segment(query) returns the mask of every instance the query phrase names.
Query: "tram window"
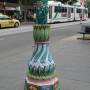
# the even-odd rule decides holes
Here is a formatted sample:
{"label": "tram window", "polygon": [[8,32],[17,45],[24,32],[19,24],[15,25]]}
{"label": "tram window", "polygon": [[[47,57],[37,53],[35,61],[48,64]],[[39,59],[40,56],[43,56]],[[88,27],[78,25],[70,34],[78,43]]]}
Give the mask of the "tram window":
{"label": "tram window", "polygon": [[49,19],[52,19],[52,7],[49,7]]}
{"label": "tram window", "polygon": [[73,13],[73,8],[71,8],[71,13]]}
{"label": "tram window", "polygon": [[67,8],[65,6],[65,12],[67,12]]}
{"label": "tram window", "polygon": [[54,12],[58,12],[58,6],[55,6],[54,11]]}
{"label": "tram window", "polygon": [[61,7],[59,6],[55,6],[54,11],[55,12],[61,12]]}
{"label": "tram window", "polygon": [[63,12],[67,12],[67,8],[66,7],[62,7],[61,11]]}
{"label": "tram window", "polygon": [[64,7],[63,8],[62,6],[61,11],[64,12]]}
{"label": "tram window", "polygon": [[77,9],[77,13],[81,13],[83,11],[81,9]]}
{"label": "tram window", "polygon": [[85,14],[89,13],[88,12],[87,8],[86,10],[85,8]]}

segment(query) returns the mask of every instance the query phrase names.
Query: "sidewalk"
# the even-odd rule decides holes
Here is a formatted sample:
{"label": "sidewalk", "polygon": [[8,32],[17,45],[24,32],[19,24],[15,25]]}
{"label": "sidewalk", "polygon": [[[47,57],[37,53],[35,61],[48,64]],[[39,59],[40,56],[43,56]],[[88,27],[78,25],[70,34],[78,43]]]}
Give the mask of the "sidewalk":
{"label": "sidewalk", "polygon": [[60,82],[61,86],[62,86],[62,90],[90,90],[90,40],[79,40],[76,38],[81,37],[80,35],[77,35],[63,39],[59,41],[59,40],[54,42],[55,45],[54,46],[52,50],[54,50],[54,53],[56,65],[57,69]]}

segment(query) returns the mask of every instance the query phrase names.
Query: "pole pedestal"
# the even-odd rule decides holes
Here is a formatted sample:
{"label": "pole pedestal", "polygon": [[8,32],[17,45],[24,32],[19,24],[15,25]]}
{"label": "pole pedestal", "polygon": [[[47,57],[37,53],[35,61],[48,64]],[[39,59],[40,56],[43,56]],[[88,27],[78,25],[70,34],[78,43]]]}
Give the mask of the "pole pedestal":
{"label": "pole pedestal", "polygon": [[55,64],[52,57],[50,52],[49,49],[49,38],[50,26],[46,24],[42,25],[36,24],[38,25],[34,25],[33,30],[34,28],[33,33],[35,44],[34,51],[31,59],[28,64],[27,77],[26,75],[25,84],[25,90],[60,90],[59,86],[59,82],[57,77],[56,76],[55,68]]}
{"label": "pole pedestal", "polygon": [[60,90],[58,86],[59,83],[57,78],[56,77],[52,79],[46,80],[35,80],[31,79],[28,77],[26,77],[26,82],[25,83],[26,85],[25,90]]}
{"label": "pole pedestal", "polygon": [[53,60],[52,56],[49,50],[49,39],[50,27],[47,23],[48,6],[48,0],[35,0],[36,2],[36,23],[33,27],[33,36],[35,44],[34,51],[32,56],[28,64],[27,75],[25,79],[25,89],[23,90],[60,90],[59,86],[59,82],[57,77],[56,74],[55,68],[55,64]]}

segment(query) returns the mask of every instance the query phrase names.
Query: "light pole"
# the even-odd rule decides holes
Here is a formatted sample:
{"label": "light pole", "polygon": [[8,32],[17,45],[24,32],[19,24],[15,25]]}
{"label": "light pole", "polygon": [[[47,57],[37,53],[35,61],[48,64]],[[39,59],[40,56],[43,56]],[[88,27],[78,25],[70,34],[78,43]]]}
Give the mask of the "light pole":
{"label": "light pole", "polygon": [[59,86],[59,81],[56,75],[55,66],[55,62],[54,64],[53,57],[52,58],[51,54],[49,50],[49,37],[50,27],[47,23],[48,5],[47,7],[48,1],[49,0],[43,0],[41,1],[37,1],[36,4],[37,4],[36,11],[36,23],[37,24],[33,25],[33,36],[35,44],[34,51],[32,56],[28,64],[27,74],[25,80],[25,86],[24,90],[61,90]]}

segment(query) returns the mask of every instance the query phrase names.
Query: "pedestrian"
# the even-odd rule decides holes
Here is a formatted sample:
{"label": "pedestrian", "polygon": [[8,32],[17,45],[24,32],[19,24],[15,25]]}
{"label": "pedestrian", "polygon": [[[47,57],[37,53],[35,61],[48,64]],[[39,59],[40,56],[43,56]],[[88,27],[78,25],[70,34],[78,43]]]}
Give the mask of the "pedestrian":
{"label": "pedestrian", "polygon": [[82,14],[80,12],[80,24],[82,24]]}

